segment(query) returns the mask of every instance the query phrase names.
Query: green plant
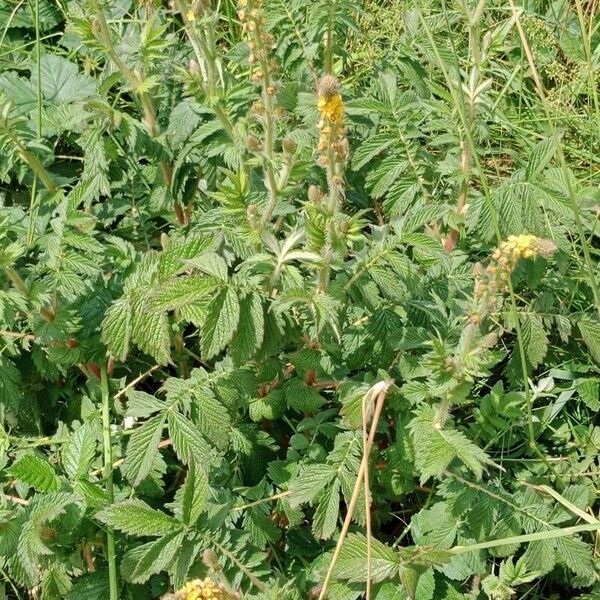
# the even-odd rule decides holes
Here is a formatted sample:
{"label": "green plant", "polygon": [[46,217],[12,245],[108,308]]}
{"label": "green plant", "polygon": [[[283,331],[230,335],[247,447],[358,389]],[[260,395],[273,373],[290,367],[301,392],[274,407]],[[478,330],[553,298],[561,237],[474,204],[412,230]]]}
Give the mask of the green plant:
{"label": "green plant", "polygon": [[388,3],[176,0],[172,3],[88,0],[13,0],[0,9],[0,539],[0,597],[82,600],[180,598],[495,600],[599,595],[597,503],[600,389],[600,305],[597,274],[598,163],[597,26],[594,3],[473,1]]}

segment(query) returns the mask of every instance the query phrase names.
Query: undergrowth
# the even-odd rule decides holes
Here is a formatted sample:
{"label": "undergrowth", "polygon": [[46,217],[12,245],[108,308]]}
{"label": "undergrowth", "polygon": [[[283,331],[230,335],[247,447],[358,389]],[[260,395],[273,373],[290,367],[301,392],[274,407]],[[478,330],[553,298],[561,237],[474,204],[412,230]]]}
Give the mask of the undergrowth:
{"label": "undergrowth", "polygon": [[600,292],[598,272],[600,126],[598,5],[594,0],[446,0],[422,1],[286,0],[6,0],[0,14],[0,598],[58,600],[146,599],[433,600],[600,598],[598,500],[600,436]]}

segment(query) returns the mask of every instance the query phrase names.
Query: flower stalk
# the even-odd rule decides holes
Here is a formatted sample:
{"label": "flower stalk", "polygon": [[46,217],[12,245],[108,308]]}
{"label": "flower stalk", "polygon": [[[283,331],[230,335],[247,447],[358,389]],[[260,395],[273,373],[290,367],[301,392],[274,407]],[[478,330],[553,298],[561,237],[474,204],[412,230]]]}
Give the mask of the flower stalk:
{"label": "flower stalk", "polygon": [[277,182],[275,165],[276,115],[277,104],[276,100],[277,88],[274,76],[277,69],[277,64],[269,55],[274,42],[273,38],[266,28],[266,20],[262,10],[262,0],[240,0],[238,4],[238,15],[242,23],[242,30],[250,51],[248,61],[254,69],[251,78],[254,84],[261,86],[261,101],[255,105],[253,113],[258,117],[262,124],[264,136],[262,147],[264,181],[268,194],[267,204],[262,215],[260,224],[263,228],[271,219],[277,207],[280,188]]}

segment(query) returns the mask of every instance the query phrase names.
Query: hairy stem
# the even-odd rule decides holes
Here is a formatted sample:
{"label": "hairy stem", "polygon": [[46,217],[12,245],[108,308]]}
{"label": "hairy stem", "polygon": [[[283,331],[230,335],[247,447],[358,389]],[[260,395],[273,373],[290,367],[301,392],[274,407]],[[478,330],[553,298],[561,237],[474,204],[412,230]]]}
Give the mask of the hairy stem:
{"label": "hairy stem", "polygon": [[275,120],[274,116],[275,100],[271,87],[268,62],[265,59],[261,64],[263,75],[263,99],[265,108],[264,119],[264,130],[265,134],[264,145],[264,156],[263,167],[265,178],[265,184],[269,194],[269,198],[262,219],[262,226],[266,225],[270,220],[277,206],[278,200],[278,189],[274,169]]}
{"label": "hairy stem", "polygon": [[[370,481],[368,462],[364,471],[364,490],[365,512],[365,520],[367,544],[366,569],[366,579],[365,600],[371,600],[372,544],[371,506]],[[363,448],[367,448],[368,444],[368,414],[367,399],[365,396],[362,403],[362,424]]]}
{"label": "hairy stem", "polygon": [[[110,422],[110,399],[108,381],[107,367],[104,363],[101,368],[102,424],[104,458],[103,477],[106,488],[106,495],[110,504],[114,501],[113,479],[113,461]],[[108,525],[107,530],[107,554],[109,577],[109,596],[110,600],[118,600],[118,588],[116,558],[114,529]]]}
{"label": "hairy stem", "polygon": [[325,73],[331,75],[333,71],[333,40],[335,20],[335,16],[336,0],[331,0],[327,26],[324,57],[324,69]]}
{"label": "hairy stem", "polygon": [[[207,97],[212,98],[216,96],[217,91],[218,69],[216,52],[215,47],[214,33],[209,24],[204,24],[203,29],[204,37],[199,35],[193,23],[188,22],[185,17],[187,8],[183,0],[175,0],[175,9],[181,14],[184,25],[184,31],[192,47],[202,74],[205,79],[206,88],[205,91]],[[234,128],[228,116],[223,108],[218,102],[214,102],[211,107],[216,116],[231,139],[234,139]]]}
{"label": "hairy stem", "polygon": [[[33,13],[35,30],[36,68],[37,81],[36,90],[36,130],[38,141],[41,137],[42,125],[42,105],[41,76],[41,51],[40,30],[39,7],[39,0],[36,0],[32,8]],[[37,196],[37,176],[35,174],[31,190],[28,228],[27,237],[27,246],[32,245],[35,229],[35,225],[39,208],[39,202]]]}
{"label": "hairy stem", "polygon": [[29,151],[11,128],[5,125],[0,125],[0,131],[3,133],[10,139],[16,148],[21,159],[28,164],[34,174],[44,185],[49,192],[52,193],[56,192],[58,188],[50,176],[48,172],[39,160],[35,154]]}

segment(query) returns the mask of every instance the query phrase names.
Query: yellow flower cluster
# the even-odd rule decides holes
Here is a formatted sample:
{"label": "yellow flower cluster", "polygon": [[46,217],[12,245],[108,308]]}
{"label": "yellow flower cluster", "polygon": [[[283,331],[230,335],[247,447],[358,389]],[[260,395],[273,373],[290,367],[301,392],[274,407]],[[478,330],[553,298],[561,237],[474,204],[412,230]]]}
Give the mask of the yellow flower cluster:
{"label": "yellow flower cluster", "polygon": [[264,69],[268,69],[274,72],[277,68],[277,64],[273,61],[269,61],[269,51],[273,44],[273,38],[266,30],[266,20],[262,10],[262,0],[239,0],[237,13],[242,25],[242,31],[246,39],[250,51],[248,61],[252,65],[257,62],[260,66],[252,75],[252,80],[258,84],[262,82],[265,76]]}
{"label": "yellow flower cluster", "polygon": [[322,118],[328,120],[332,123],[338,124],[343,122],[344,108],[343,101],[341,95],[338,93],[328,98],[327,96],[323,95],[318,98],[318,108]]}
{"label": "yellow flower cluster", "polygon": [[485,269],[478,265],[474,272],[475,282],[475,297],[480,298],[486,295],[506,292],[510,276],[517,266],[518,262],[522,259],[541,257],[549,258],[557,249],[555,242],[528,234],[512,235],[499,245],[492,255],[492,259]]}
{"label": "yellow flower cluster", "polygon": [[177,600],[236,600],[236,595],[231,594],[221,585],[209,578],[206,578],[202,580],[198,579],[190,581],[176,593]]}
{"label": "yellow flower cluster", "polygon": [[320,154],[319,161],[320,166],[326,166],[330,163],[331,159],[342,162],[347,159],[349,151],[344,122],[344,103],[339,91],[339,84],[333,76],[325,75],[319,83],[317,107],[320,115],[320,119],[318,124],[319,134],[318,150]]}
{"label": "yellow flower cluster", "polygon": [[523,234],[518,236],[512,235],[497,248],[493,255],[493,259],[502,262],[510,263],[512,261],[516,262],[521,258],[533,258],[538,256],[549,257],[556,252],[557,248],[554,242],[528,234]]}

